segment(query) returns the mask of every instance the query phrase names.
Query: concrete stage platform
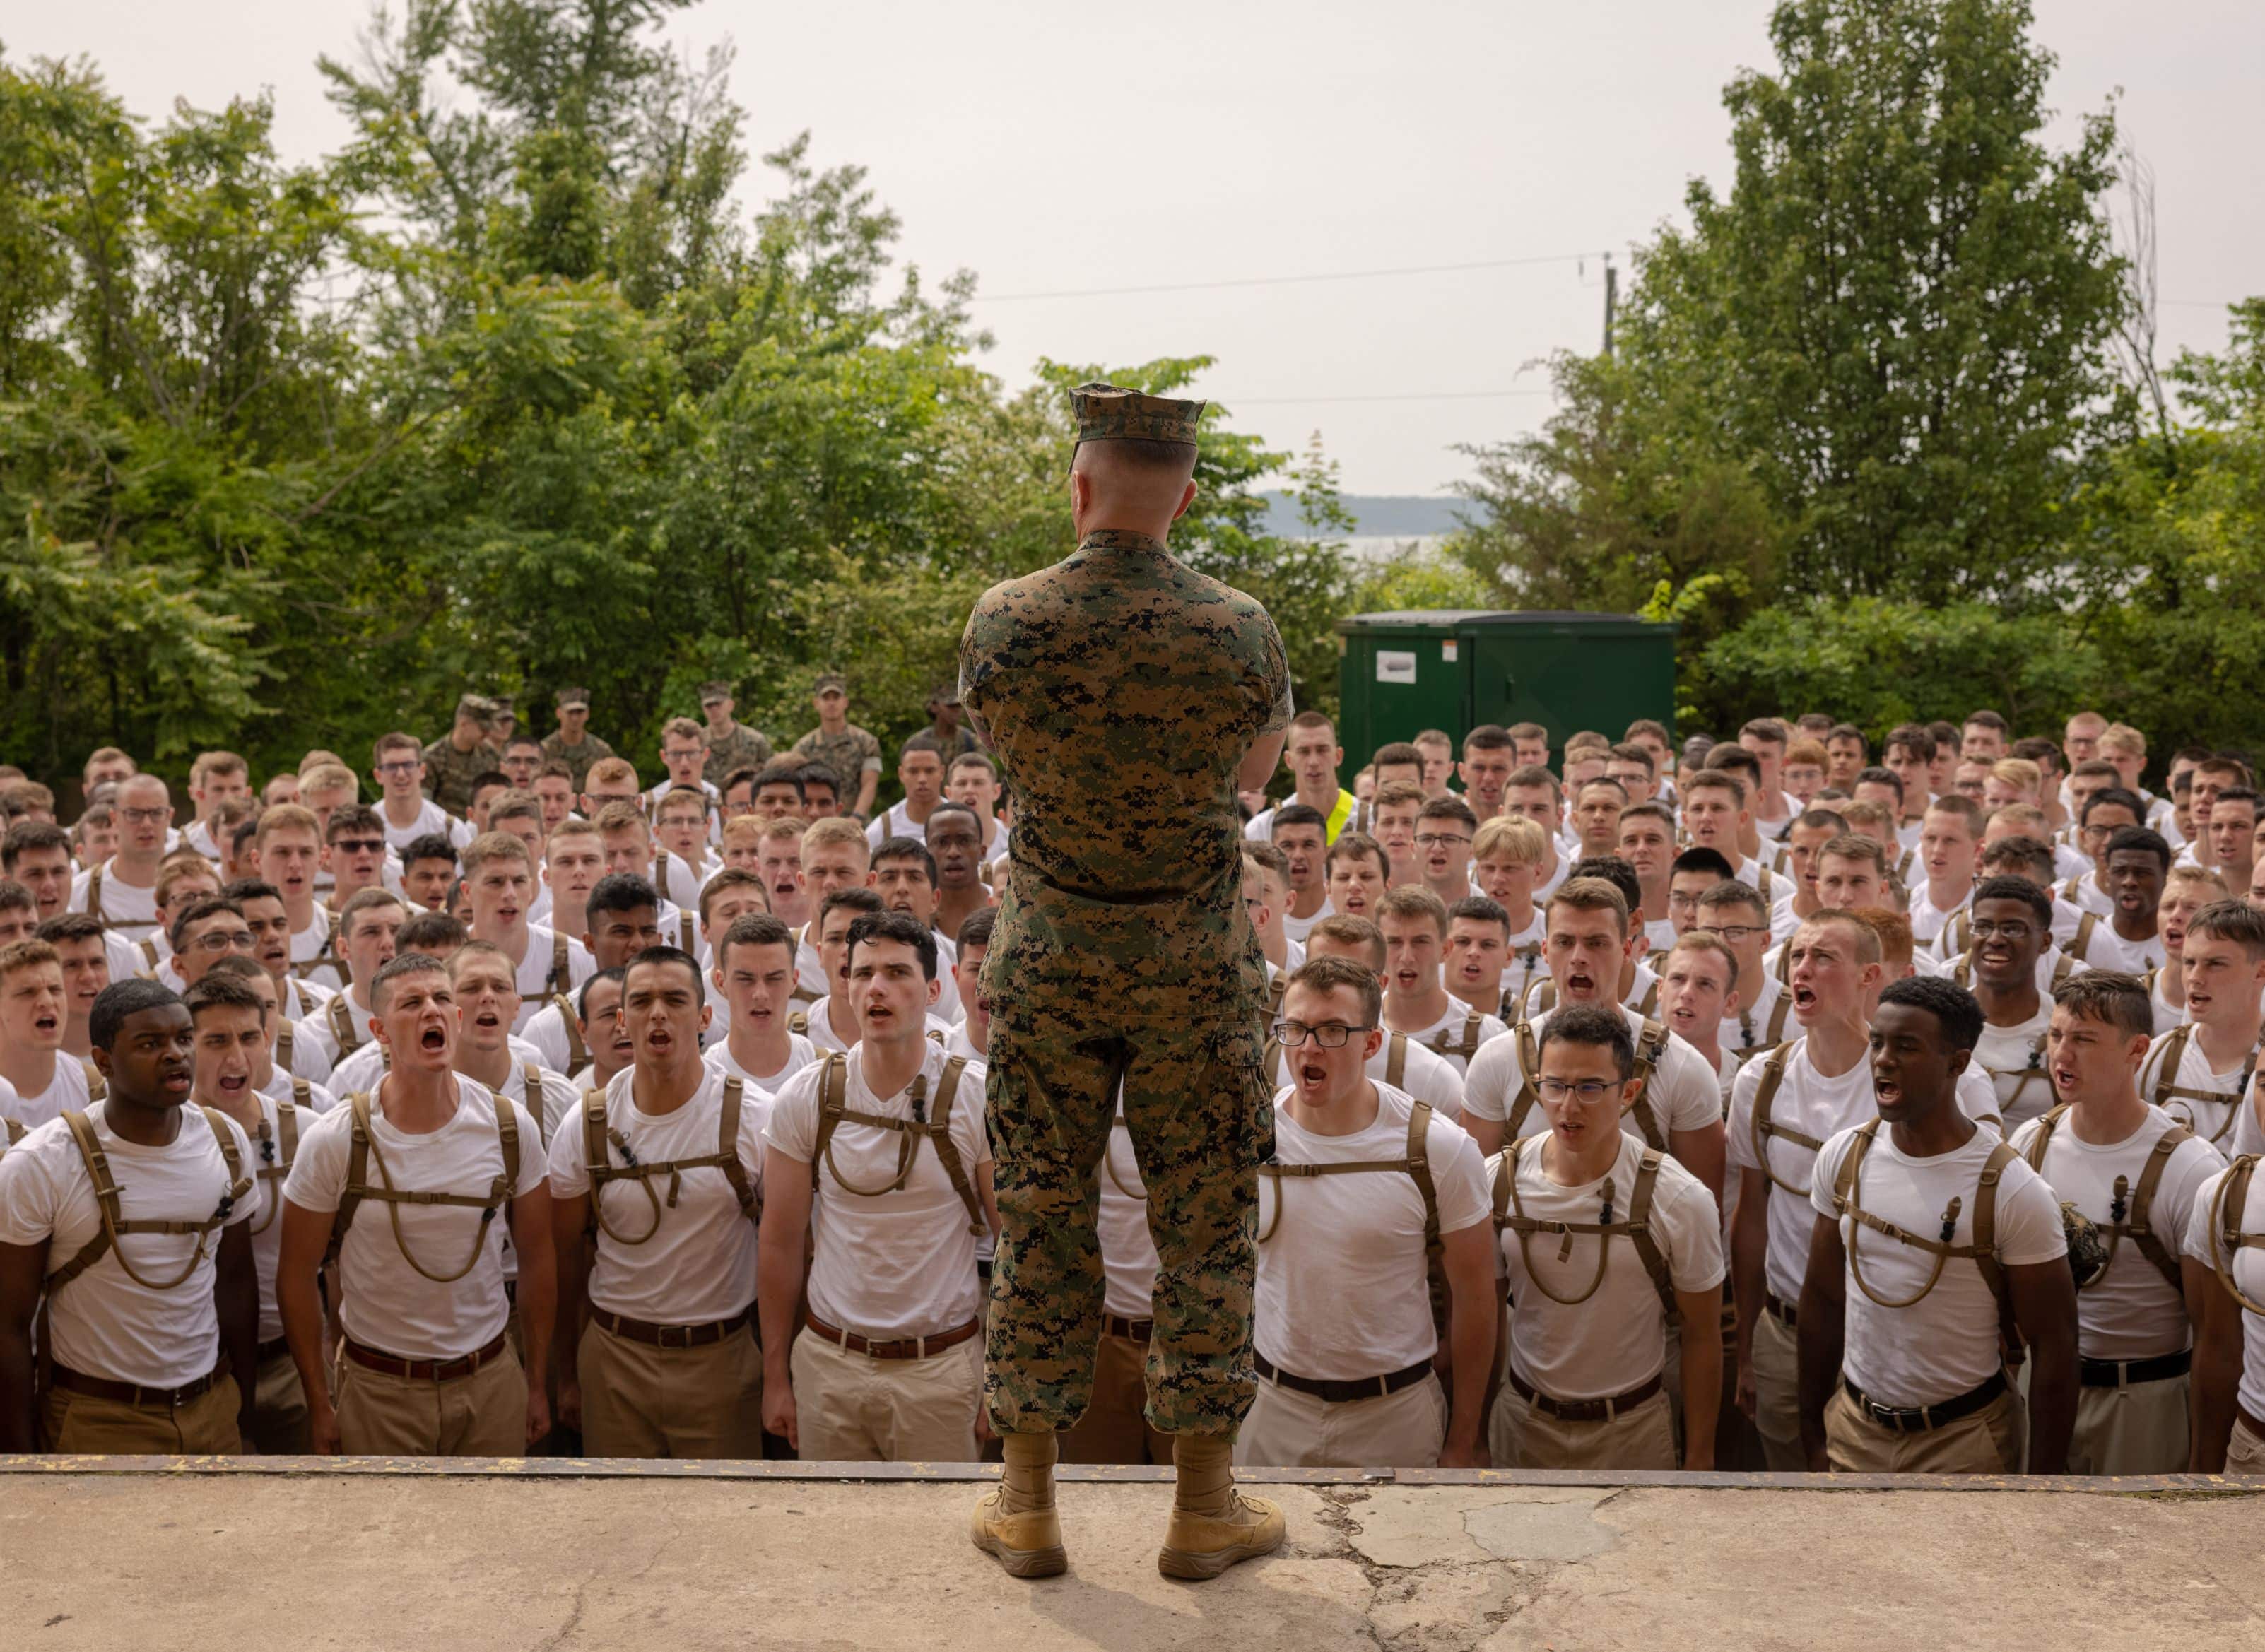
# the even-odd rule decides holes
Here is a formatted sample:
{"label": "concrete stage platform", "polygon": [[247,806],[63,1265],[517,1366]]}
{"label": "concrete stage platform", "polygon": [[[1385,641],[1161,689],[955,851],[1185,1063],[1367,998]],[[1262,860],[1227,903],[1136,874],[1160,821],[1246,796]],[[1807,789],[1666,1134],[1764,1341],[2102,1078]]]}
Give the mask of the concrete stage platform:
{"label": "concrete stage platform", "polygon": [[0,1648],[11,1652],[360,1648],[575,1652],[608,1648],[887,1648],[889,1652],[1019,1652],[1023,1648],[1926,1648],[2069,1646],[2208,1652],[2265,1644],[2264,1491],[2212,1480],[1937,1481],[1716,1475],[1315,1474],[1264,1476],[1290,1514],[1287,1549],[1202,1586],[1161,1579],[1154,1558],[1169,1495],[1161,1471],[1065,1471],[1063,1500],[1071,1575],[1036,1584],[1009,1581],[967,1543],[965,1514],[987,1469],[784,1464],[459,1463],[0,1459]]}

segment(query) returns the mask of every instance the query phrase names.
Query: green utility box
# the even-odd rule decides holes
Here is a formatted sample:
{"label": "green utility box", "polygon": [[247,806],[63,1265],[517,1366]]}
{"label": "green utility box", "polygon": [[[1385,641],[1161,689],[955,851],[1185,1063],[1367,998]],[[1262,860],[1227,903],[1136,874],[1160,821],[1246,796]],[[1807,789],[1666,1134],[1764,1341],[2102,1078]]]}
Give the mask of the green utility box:
{"label": "green utility box", "polygon": [[1441,610],[1361,615],[1338,622],[1342,697],[1337,733],[1346,753],[1344,778],[1346,784],[1378,746],[1430,728],[1444,729],[1458,740],[1474,726],[1533,722],[1548,729],[1554,754],[1569,733],[1585,727],[1617,739],[1633,720],[1653,717],[1673,729],[1677,625],[1609,614]]}

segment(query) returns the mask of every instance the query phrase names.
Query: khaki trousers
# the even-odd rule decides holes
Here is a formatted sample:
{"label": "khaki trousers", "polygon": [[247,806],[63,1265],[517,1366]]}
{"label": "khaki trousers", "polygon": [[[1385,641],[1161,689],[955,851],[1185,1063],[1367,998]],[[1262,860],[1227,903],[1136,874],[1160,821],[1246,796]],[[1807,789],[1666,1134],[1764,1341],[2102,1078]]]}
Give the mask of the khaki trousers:
{"label": "khaki trousers", "polygon": [[242,1394],[231,1374],[188,1403],[178,1407],[138,1406],[53,1386],[47,1394],[42,1414],[42,1433],[47,1452],[60,1454],[182,1455],[238,1454],[244,1448],[237,1424]]}
{"label": "khaki trousers", "polygon": [[252,1438],[246,1444],[261,1455],[306,1455],[311,1451],[309,1410],[295,1363],[287,1350],[272,1356],[259,1365],[255,1383]]}
{"label": "khaki trousers", "polygon": [[1610,1420],[1570,1422],[1546,1414],[1507,1386],[1497,1394],[1489,1424],[1489,1449],[1494,1466],[1533,1469],[1675,1470],[1679,1466],[1670,1401],[1663,1391]]}
{"label": "khaki trousers", "polygon": [[1843,1388],[1837,1386],[1824,1411],[1829,1466],[1832,1472],[1925,1474],[1996,1474],[2019,1472],[2022,1457],[2024,1414],[2019,1395],[2011,1388],[1980,1410],[1934,1430],[1904,1433],[1875,1423],[1860,1412]]}
{"label": "khaki trousers", "polygon": [[1147,1343],[1104,1333],[1099,1338],[1090,1401],[1079,1422],[1060,1437],[1060,1461],[1086,1464],[1170,1465],[1174,1460],[1172,1437],[1148,1425],[1145,1417]]}
{"label": "khaki trousers", "polygon": [[517,1357],[507,1346],[504,1352],[470,1375],[446,1381],[413,1380],[371,1370],[339,1355],[337,1374],[337,1412],[342,1452],[352,1455],[513,1457],[525,1453],[528,1386]]}
{"label": "khaki trousers", "polygon": [[658,1348],[615,1335],[593,1321],[585,1327],[577,1350],[585,1454],[594,1458],[760,1459],[761,1357],[750,1326],[741,1325],[719,1342],[697,1348]]}
{"label": "khaki trousers", "polygon": [[790,1351],[790,1368],[798,1423],[800,1459],[838,1461],[978,1461],[975,1430],[983,1384],[984,1341],[979,1336],[922,1358],[883,1360],[848,1351],[815,1334],[798,1334]]}
{"label": "khaki trousers", "polygon": [[1759,1434],[1767,1470],[1777,1473],[1807,1473],[1808,1459],[1801,1441],[1799,1423],[1797,1334],[1765,1309],[1756,1322],[1752,1350],[1756,1394],[1756,1430]]}
{"label": "khaki trousers", "polygon": [[2224,1471],[2226,1478],[2245,1481],[2265,1481],[2265,1439],[2254,1431],[2245,1419],[2237,1415],[2231,1431]]}
{"label": "khaki trousers", "polygon": [[1444,1390],[1435,1372],[1393,1394],[1348,1401],[1329,1401],[1263,1378],[1234,1445],[1234,1459],[1236,1465],[1281,1467],[1436,1467],[1443,1445],[1449,1410]]}

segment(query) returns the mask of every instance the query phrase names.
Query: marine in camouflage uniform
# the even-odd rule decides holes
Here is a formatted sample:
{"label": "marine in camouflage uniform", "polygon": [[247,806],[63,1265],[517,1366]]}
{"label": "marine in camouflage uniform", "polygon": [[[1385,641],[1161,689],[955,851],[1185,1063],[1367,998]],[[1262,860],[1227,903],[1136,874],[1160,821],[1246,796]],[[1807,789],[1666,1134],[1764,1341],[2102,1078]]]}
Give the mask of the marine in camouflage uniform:
{"label": "marine in camouflage uniform", "polygon": [[[842,811],[847,814],[861,792],[866,773],[880,774],[883,756],[877,736],[853,723],[831,734],[821,726],[801,736],[790,748],[794,755],[822,763],[836,776]],[[818,678],[813,693],[847,688],[842,678],[831,673]]]}
{"label": "marine in camouflage uniform", "polygon": [[[471,802],[471,783],[477,775],[500,768],[500,749],[489,739],[499,712],[496,703],[484,696],[469,694],[461,696],[451,731],[425,746],[420,753],[424,767],[422,787],[427,797],[451,814],[462,819]],[[456,743],[462,736],[471,736],[475,742],[468,748]]]}
{"label": "marine in camouflage uniform", "polygon": [[[572,773],[572,783],[577,795],[584,791],[588,770],[597,763],[616,754],[609,744],[586,731],[580,739],[571,745],[565,741],[562,730],[555,729],[539,743],[545,762],[556,761],[565,765]],[[574,709],[586,714],[588,708],[587,689],[569,687],[559,691],[557,704],[561,712]]]}
{"label": "marine in camouflage uniform", "polygon": [[[765,735],[734,720],[728,732],[719,735],[710,727],[703,726],[703,738],[709,752],[703,771],[705,778],[720,790],[731,775],[741,770],[759,770],[773,758],[773,747]],[[719,680],[704,684],[700,694],[703,713],[712,705],[729,702],[733,697],[730,685]]]}
{"label": "marine in camouflage uniform", "polygon": [[[1089,532],[1067,561],[989,591],[975,608],[962,644],[962,695],[1004,770],[1015,801],[1010,862],[982,979],[993,1008],[987,1103],[1002,1227],[993,1277],[986,1381],[990,1415],[1002,1435],[1067,1430],[1089,1403],[1103,1303],[1096,1177],[1121,1094],[1160,1256],[1146,1373],[1150,1424],[1171,1435],[1231,1435],[1250,1404],[1256,1167],[1272,1151],[1271,1091],[1261,1071],[1264,964],[1242,904],[1235,774],[1250,746],[1289,721],[1289,675],[1278,631],[1258,602],[1179,563],[1160,540],[1115,530]],[[1077,393],[1082,440],[1123,435],[1192,443],[1200,406],[1090,386]]]}

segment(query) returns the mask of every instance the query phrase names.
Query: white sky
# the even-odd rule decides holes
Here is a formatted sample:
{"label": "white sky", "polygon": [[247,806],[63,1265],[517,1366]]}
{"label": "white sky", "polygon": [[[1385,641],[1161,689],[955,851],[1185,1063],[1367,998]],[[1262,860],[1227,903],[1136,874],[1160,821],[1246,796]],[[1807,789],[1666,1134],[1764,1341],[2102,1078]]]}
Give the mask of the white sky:
{"label": "white sky", "polygon": [[[901,251],[935,276],[966,266],[994,295],[1591,254],[1588,261],[1400,277],[1011,302],[980,299],[976,313],[998,338],[988,367],[1016,386],[1037,358],[1120,364],[1164,354],[1212,353],[1220,363],[1198,386],[1278,447],[1294,448],[1319,430],[1351,492],[1435,492],[1467,473],[1454,443],[1495,440],[1539,426],[1551,405],[1529,363],[1555,348],[1596,349],[1602,307],[1598,252],[1626,250],[1679,211],[1686,178],[1729,171],[1722,86],[1741,66],[1767,66],[1766,0],[1557,0],[1228,1],[1146,14],[1027,0],[788,5],[704,0],[674,30],[691,45],[732,36],[740,51],[733,87],[757,153],[810,127],[819,164],[859,163],[906,225]],[[2123,128],[2157,170],[2162,293],[2166,349],[2224,343],[2223,302],[2265,289],[2264,8],[2252,0],[2182,0],[2136,11],[2123,0],[2036,0],[2037,34],[2062,60],[2050,94],[2062,133],[2121,86]],[[0,0],[0,39],[11,56],[91,54],[135,112],[161,118],[178,97],[209,107],[233,93],[273,88],[285,154],[309,158],[340,142],[345,126],[322,97],[316,54],[348,55],[366,14],[360,0],[78,0],[68,6]]]}

